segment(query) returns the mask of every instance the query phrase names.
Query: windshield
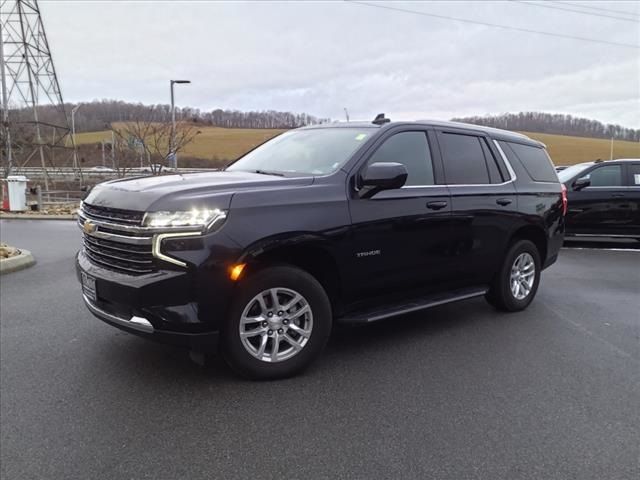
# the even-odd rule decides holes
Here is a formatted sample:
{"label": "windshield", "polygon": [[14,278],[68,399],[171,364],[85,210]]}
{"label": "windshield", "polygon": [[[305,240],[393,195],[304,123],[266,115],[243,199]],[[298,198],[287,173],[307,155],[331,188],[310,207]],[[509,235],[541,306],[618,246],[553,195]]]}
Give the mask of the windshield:
{"label": "windshield", "polygon": [[248,153],[230,166],[225,170],[232,171],[248,171],[265,173],[323,175],[329,174],[339,169],[358,148],[376,131],[372,128],[328,128],[292,130],[284,133],[267,142]]}
{"label": "windshield", "polygon": [[571,166],[559,172],[558,171],[558,176],[561,182],[565,183],[578,174],[593,164],[591,161],[587,163],[583,163]]}

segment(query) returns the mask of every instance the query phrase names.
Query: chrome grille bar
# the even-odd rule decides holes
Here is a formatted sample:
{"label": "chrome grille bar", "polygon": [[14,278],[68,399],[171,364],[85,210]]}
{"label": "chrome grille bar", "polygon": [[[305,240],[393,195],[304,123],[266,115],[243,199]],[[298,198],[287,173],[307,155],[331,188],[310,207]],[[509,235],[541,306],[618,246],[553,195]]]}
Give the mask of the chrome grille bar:
{"label": "chrome grille bar", "polygon": [[97,247],[89,242],[88,243],[85,238],[84,247],[92,253],[98,256],[102,257],[106,257],[114,259],[118,261],[127,262],[132,262],[138,264],[149,266],[153,265],[152,259],[144,260],[146,259],[140,259],[132,258],[132,256],[126,257],[115,254],[109,252],[110,248]]}
{"label": "chrome grille bar", "polygon": [[78,226],[82,229],[84,234],[83,243],[84,251],[89,260],[97,265],[123,273],[137,275],[151,273],[157,271],[156,258],[185,267],[183,262],[168,257],[164,257],[158,252],[154,252],[154,238],[158,240],[166,236],[181,236],[198,235],[202,230],[202,226],[184,227],[172,227],[169,234],[167,228],[145,227],[141,225],[144,217],[144,212],[122,210],[100,207],[83,203],[81,208],[78,212]]}

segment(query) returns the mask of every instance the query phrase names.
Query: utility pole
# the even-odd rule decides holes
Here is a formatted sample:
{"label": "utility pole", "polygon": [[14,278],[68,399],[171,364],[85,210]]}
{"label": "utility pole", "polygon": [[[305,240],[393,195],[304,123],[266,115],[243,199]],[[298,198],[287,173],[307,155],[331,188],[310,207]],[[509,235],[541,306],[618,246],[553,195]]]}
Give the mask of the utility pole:
{"label": "utility pole", "polygon": [[[64,166],[71,166],[74,159],[73,151],[67,144],[71,129],[61,92],[42,18],[37,0],[0,0],[0,56],[2,60],[0,69],[2,86],[3,128],[8,146],[6,155],[8,160],[6,168],[30,166],[34,166],[34,160],[39,157],[39,163],[43,171],[45,188],[49,188],[49,169]],[[39,121],[40,106],[49,106],[46,122]],[[12,143],[18,140],[18,132],[15,128],[20,125],[20,141],[22,148],[9,151]],[[60,156],[55,154],[62,151],[66,152],[64,163],[58,163]]]}
{"label": "utility pole", "polygon": [[346,107],[344,107],[344,110],[346,118],[346,122],[350,122],[349,115],[348,111]]}
{"label": "utility pole", "polygon": [[174,90],[174,84],[191,84],[190,80],[170,80],[170,87],[171,109],[171,129],[170,140],[169,157],[171,165],[168,165],[173,168],[177,168],[177,157],[175,141],[176,127],[175,113]]}
{"label": "utility pole", "polygon": [[73,150],[73,165],[74,169],[78,170],[77,150],[76,143],[75,120],[75,115],[77,111],[80,107],[80,103],[71,109],[71,120],[72,134],[71,134]]}
{"label": "utility pole", "polygon": [[115,138],[115,134],[113,130],[111,132],[111,154],[112,168],[116,169],[115,154],[115,145],[116,147]]}
{"label": "utility pole", "polygon": [[[37,86],[34,82],[35,71],[31,68],[27,69],[30,94],[32,101],[32,106],[36,137],[36,142],[41,162],[41,165],[44,175],[45,190],[49,191],[48,173],[45,159],[39,119],[38,116],[38,97]],[[17,5],[19,16],[22,38],[27,38],[27,32],[25,23],[27,23],[22,1],[18,0]],[[29,45],[27,42],[23,42],[24,54],[22,55],[27,59],[30,53],[29,49]]]}
{"label": "utility pole", "polygon": [[4,49],[4,30],[1,20],[0,22],[0,70],[2,93],[2,108],[3,112],[2,119],[2,125],[5,143],[5,154],[7,163],[6,167],[5,176],[9,176],[11,174],[12,166],[12,148],[8,117],[8,98],[5,68]]}

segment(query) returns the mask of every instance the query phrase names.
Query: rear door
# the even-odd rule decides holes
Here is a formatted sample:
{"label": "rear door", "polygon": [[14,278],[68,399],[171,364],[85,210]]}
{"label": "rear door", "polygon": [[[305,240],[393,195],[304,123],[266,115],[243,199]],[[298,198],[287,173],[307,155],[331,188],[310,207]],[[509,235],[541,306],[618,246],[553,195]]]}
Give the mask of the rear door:
{"label": "rear door", "polygon": [[353,248],[348,281],[344,283],[352,289],[353,298],[368,298],[391,294],[403,296],[440,289],[449,272],[446,267],[449,244],[451,204],[447,187],[443,185],[440,159],[434,146],[435,138],[429,128],[408,127],[388,132],[373,148],[357,169],[354,179],[371,164],[378,162],[397,162],[405,165],[409,176],[404,187],[380,192],[368,199],[360,198],[352,183],[349,206],[352,218]]}
{"label": "rear door", "polygon": [[631,227],[633,223],[633,196],[626,185],[624,165],[619,163],[610,165],[603,163],[592,168],[577,179],[587,179],[591,182],[589,186],[578,190],[571,188],[568,193],[568,211],[566,220],[568,233],[576,234],[609,236],[614,235],[624,235]]}
{"label": "rear door", "polygon": [[499,155],[496,147],[489,137],[481,133],[454,129],[437,130],[437,136],[442,155],[445,180],[451,191],[452,213],[452,232],[453,266],[457,274],[459,286],[468,286],[489,281],[501,263],[506,243],[517,209],[516,191],[508,170],[502,160],[498,161]]}

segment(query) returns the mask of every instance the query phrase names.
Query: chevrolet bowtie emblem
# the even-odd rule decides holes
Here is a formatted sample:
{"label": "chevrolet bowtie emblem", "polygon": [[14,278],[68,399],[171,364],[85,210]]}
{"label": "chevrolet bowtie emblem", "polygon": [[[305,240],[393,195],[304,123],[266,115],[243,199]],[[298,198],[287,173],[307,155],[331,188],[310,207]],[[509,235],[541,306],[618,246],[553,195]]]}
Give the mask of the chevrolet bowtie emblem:
{"label": "chevrolet bowtie emblem", "polygon": [[93,233],[96,231],[97,227],[95,224],[89,221],[85,221],[83,225],[83,229],[84,233],[89,234]]}

